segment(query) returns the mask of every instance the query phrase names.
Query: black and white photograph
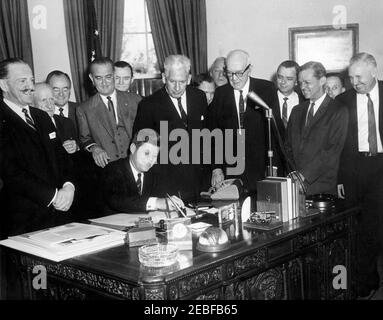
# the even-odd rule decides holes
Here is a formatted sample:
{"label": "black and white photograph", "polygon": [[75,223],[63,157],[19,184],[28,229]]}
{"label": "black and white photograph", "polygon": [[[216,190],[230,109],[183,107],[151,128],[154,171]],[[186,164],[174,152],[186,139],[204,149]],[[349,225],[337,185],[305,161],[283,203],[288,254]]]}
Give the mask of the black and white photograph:
{"label": "black and white photograph", "polygon": [[257,306],[256,300],[333,301],[383,300],[383,81],[383,1],[377,0],[0,0],[0,301],[96,301],[126,300],[139,303],[134,310],[143,316],[173,318],[211,316],[239,319]]}

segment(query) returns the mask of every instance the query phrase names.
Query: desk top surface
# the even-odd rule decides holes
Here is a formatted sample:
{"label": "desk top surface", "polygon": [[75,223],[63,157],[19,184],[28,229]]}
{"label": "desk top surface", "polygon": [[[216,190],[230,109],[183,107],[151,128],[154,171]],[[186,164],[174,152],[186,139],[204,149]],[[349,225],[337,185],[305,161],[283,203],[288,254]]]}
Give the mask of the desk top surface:
{"label": "desk top surface", "polygon": [[79,268],[101,274],[105,274],[132,283],[149,283],[166,282],[192,272],[200,270],[214,265],[218,265],[229,258],[238,256],[239,257],[264,246],[276,244],[289,238],[292,238],[299,233],[327,222],[335,221],[359,211],[355,208],[343,210],[340,209],[329,212],[323,212],[310,218],[300,218],[284,223],[280,228],[266,232],[244,227],[241,223],[229,222],[222,226],[226,232],[231,243],[230,247],[224,251],[216,253],[208,253],[199,251],[195,248],[200,234],[193,234],[193,250],[184,251],[180,251],[178,262],[171,266],[160,268],[149,268],[141,265],[138,259],[138,247],[129,248],[127,245],[123,245],[98,252],[69,259],[61,263],[70,265],[74,267]]}

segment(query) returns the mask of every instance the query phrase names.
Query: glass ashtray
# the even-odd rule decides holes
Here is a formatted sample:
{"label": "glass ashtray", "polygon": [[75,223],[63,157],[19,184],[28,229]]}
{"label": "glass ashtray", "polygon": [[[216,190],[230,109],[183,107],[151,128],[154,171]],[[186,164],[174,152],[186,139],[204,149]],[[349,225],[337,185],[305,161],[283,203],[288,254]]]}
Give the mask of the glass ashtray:
{"label": "glass ashtray", "polygon": [[138,249],[138,254],[139,260],[141,264],[147,267],[162,267],[169,266],[177,262],[178,252],[178,247],[174,245],[168,244],[153,244],[149,245],[144,245]]}

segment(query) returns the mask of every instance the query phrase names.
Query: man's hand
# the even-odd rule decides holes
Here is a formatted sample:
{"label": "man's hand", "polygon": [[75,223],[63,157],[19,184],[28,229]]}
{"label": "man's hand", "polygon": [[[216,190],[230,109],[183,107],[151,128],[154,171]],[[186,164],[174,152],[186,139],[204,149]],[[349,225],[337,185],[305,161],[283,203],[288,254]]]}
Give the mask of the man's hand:
{"label": "man's hand", "polygon": [[[156,202],[156,206],[157,210],[166,210],[175,211],[177,210],[175,206],[169,199],[165,198],[157,198]],[[184,208],[185,206],[182,200],[175,196],[171,196],[172,200],[181,208]]]}
{"label": "man's hand", "polygon": [[217,184],[223,181],[225,177],[224,178],[224,174],[222,170],[223,169],[218,168],[216,169],[214,169],[212,173],[211,184],[213,187]]}
{"label": "man's hand", "polygon": [[338,197],[341,199],[345,199],[344,185],[343,184],[339,184],[337,185]]}
{"label": "man's hand", "polygon": [[76,152],[78,148],[77,145],[76,141],[74,140],[66,140],[65,142],[64,140],[63,146],[67,152],[67,153],[71,154]]}
{"label": "man's hand", "polygon": [[104,168],[108,163],[110,158],[106,152],[101,148],[97,146],[93,146],[92,149],[92,155],[95,162],[97,166]]}
{"label": "man's hand", "polygon": [[71,184],[67,184],[60,189],[59,189],[55,198],[53,202],[53,205],[56,210],[63,211],[68,211],[70,208],[73,202],[75,187]]}

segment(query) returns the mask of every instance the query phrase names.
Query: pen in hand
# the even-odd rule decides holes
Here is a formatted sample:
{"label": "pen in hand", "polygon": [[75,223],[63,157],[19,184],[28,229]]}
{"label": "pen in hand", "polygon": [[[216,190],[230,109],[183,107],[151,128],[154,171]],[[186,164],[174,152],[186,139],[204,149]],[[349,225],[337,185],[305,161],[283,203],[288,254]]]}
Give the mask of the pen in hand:
{"label": "pen in hand", "polygon": [[166,195],[171,202],[180,214],[181,213],[185,218],[186,216],[186,215],[183,210],[184,209],[180,208],[178,204],[171,198],[169,194],[166,194]]}

